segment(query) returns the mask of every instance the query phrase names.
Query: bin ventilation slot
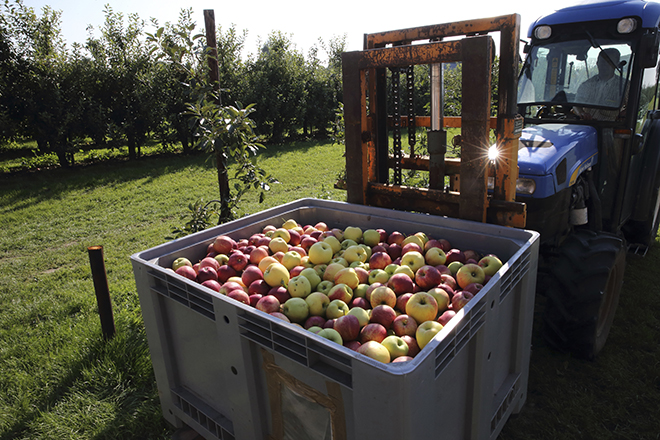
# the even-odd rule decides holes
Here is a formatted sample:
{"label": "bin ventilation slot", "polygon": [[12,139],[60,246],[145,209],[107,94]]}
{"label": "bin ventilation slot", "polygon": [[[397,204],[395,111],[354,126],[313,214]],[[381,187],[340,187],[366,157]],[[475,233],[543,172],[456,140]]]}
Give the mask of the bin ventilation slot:
{"label": "bin ventilation slot", "polygon": [[500,423],[505,422],[508,418],[508,411],[511,405],[517,397],[518,391],[520,388],[520,377],[518,374],[511,386],[507,389],[508,391],[491,420],[491,434],[494,433]]}
{"label": "bin ventilation slot", "polygon": [[486,295],[466,313],[455,327],[441,341],[435,351],[435,378],[438,378],[444,369],[461,350],[477,333],[484,323],[485,319],[485,313]]}
{"label": "bin ventilation slot", "polygon": [[184,389],[171,390],[173,398],[174,405],[193,421],[197,426],[190,425],[198,432],[200,427],[212,435],[219,440],[235,440],[233,424],[231,421],[204,403],[203,401]]}
{"label": "bin ventilation slot", "polygon": [[515,286],[520,286],[520,280],[528,273],[531,262],[531,258],[530,251],[528,250],[512,263],[510,267],[502,277],[501,279],[500,304]]}
{"label": "bin ventilation slot", "polygon": [[215,315],[212,296],[196,288],[192,288],[186,283],[172,276],[160,274],[155,272],[149,272],[153,279],[152,291],[168,298],[172,299],[212,320],[215,320]]}
{"label": "bin ventilation slot", "polygon": [[279,354],[316,371],[326,377],[347,387],[352,389],[352,374],[351,359],[335,350],[331,350],[310,338],[301,335],[282,326],[260,317],[254,313],[238,315],[238,324],[241,330],[241,336],[269,350]]}

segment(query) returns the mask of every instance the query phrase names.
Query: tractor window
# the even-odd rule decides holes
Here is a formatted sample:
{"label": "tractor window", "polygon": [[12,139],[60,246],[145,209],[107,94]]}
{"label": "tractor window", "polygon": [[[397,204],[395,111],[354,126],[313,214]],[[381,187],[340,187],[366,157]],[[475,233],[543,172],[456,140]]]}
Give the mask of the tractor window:
{"label": "tractor window", "polygon": [[519,83],[518,104],[542,106],[553,105],[571,105],[575,114],[588,113],[595,119],[615,120],[627,100],[632,61],[632,53],[629,43],[618,40],[571,40],[533,47],[523,67]]}
{"label": "tractor window", "polygon": [[657,76],[656,68],[648,68],[644,70],[640,94],[640,98],[637,116],[636,133],[641,133],[649,111],[654,110],[656,104],[654,98],[656,92]]}

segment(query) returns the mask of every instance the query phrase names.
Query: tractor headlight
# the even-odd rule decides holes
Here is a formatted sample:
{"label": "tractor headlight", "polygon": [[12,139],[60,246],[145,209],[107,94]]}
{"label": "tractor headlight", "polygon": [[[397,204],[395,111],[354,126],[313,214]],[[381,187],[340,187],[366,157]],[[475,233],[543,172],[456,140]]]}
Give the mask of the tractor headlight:
{"label": "tractor headlight", "polygon": [[625,18],[620,20],[617,24],[617,32],[621,34],[628,34],[634,32],[637,26],[637,21],[633,18]]}
{"label": "tractor headlight", "polygon": [[536,27],[534,30],[534,35],[537,39],[542,40],[549,39],[552,34],[552,30],[550,26],[544,25],[543,25]]}
{"label": "tractor headlight", "polygon": [[516,183],[516,191],[521,194],[530,195],[534,194],[536,188],[536,184],[534,180],[525,178],[519,178]]}

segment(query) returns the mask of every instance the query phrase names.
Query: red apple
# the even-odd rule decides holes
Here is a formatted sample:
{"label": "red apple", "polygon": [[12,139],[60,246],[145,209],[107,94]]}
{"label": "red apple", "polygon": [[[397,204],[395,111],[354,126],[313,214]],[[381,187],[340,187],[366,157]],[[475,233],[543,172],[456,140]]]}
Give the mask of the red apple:
{"label": "red apple", "polygon": [[238,273],[244,270],[248,263],[250,259],[246,255],[239,251],[231,253],[227,262],[227,265],[231,267]]}
{"label": "red apple", "polygon": [[317,326],[323,328],[326,322],[326,320],[323,316],[313,315],[308,317],[303,326],[305,329],[309,329],[310,327]]}
{"label": "red apple", "polygon": [[398,231],[394,231],[389,234],[387,241],[388,244],[393,245],[391,244],[396,244],[401,245],[405,239],[405,235]]}
{"label": "red apple", "polygon": [[388,265],[392,263],[392,260],[390,256],[387,252],[373,252],[369,260],[369,269],[384,269]]}
{"label": "red apple", "polygon": [[228,255],[231,250],[237,246],[236,242],[230,237],[225,235],[221,235],[216,237],[213,243],[214,250],[220,254],[224,254]]}
{"label": "red apple", "polygon": [[405,294],[398,296],[397,299],[395,308],[403,313],[405,313],[405,308],[408,301],[413,294],[414,293],[405,293]]}
{"label": "red apple", "polygon": [[268,314],[274,317],[290,323],[290,320],[283,313],[279,312],[272,312]]}
{"label": "red apple", "polygon": [[479,283],[472,283],[468,285],[462,290],[472,293],[474,295],[475,295],[484,287],[483,284]]}
{"label": "red apple", "polygon": [[248,294],[241,288],[242,289],[236,289],[229,291],[226,295],[226,296],[243,303],[247,305],[250,305],[250,299]]}
{"label": "red apple", "polygon": [[200,267],[197,273],[196,279],[199,283],[203,283],[204,281],[211,280],[218,281],[218,276],[217,272],[213,267],[209,266]]}
{"label": "red apple", "polygon": [[361,344],[358,340],[354,340],[352,341],[346,341],[344,342],[344,346],[354,351],[357,351],[361,345]]}
{"label": "red apple", "polygon": [[263,274],[258,266],[252,265],[248,265],[245,269],[241,275],[241,279],[246,286],[250,286],[255,280],[263,279]]}
{"label": "red apple", "polygon": [[334,323],[333,328],[338,331],[343,341],[357,340],[360,334],[360,324],[357,316],[351,314],[347,314],[336,319]]}
{"label": "red apple", "polygon": [[197,274],[194,268],[190,266],[184,265],[185,266],[181,266],[175,270],[176,273],[182,276],[191,280],[196,281]]}
{"label": "red apple", "polygon": [[414,283],[412,279],[407,275],[403,273],[395,273],[388,279],[387,286],[394,291],[397,296],[406,293],[410,293],[414,291]]}
{"label": "red apple", "polygon": [[449,321],[456,315],[456,312],[452,309],[448,310],[447,310],[440,315],[437,319],[438,322],[444,326],[446,326]]}
{"label": "red apple", "polygon": [[220,263],[214,258],[208,256],[206,257],[200,261],[200,269],[203,267],[211,267],[215,270],[218,271],[216,270],[220,267]]}
{"label": "red apple", "polygon": [[269,290],[268,295],[270,295],[274,296],[278,299],[281,304],[285,303],[291,296],[286,287],[282,286],[277,286],[273,287]]}
{"label": "red apple", "polygon": [[248,287],[248,294],[256,294],[267,295],[271,287],[263,279],[259,279],[252,282]]}
{"label": "red apple", "polygon": [[405,314],[401,314],[395,318],[392,324],[392,329],[395,335],[400,336],[408,335],[414,337],[418,325],[416,321],[412,318]]}
{"label": "red apple", "polygon": [[384,304],[380,304],[372,309],[370,319],[370,323],[378,323],[382,325],[387,329],[391,327],[393,322],[397,316],[395,310],[391,306]]}
{"label": "red apple", "polygon": [[465,263],[466,257],[465,259],[465,255],[461,250],[454,248],[446,252],[446,258],[445,265],[449,265],[451,262],[458,261],[462,263]]}
{"label": "red apple", "polygon": [[371,305],[369,301],[364,297],[354,297],[351,301],[349,305],[350,308],[359,307],[365,309],[371,309]]}
{"label": "red apple", "polygon": [[411,251],[415,251],[421,253],[419,254],[423,253],[423,252],[422,248],[416,243],[411,242],[404,244],[401,251],[401,255],[403,255]]}
{"label": "red apple", "polygon": [[429,265],[425,265],[419,268],[415,274],[415,283],[423,290],[427,290],[436,286],[442,283],[442,279],[440,271],[433,266]]}
{"label": "red apple", "polygon": [[379,323],[370,323],[365,326],[361,329],[359,337],[359,341],[363,344],[369,341],[375,341],[380,343],[384,340],[387,335],[387,329]]}
{"label": "red apple", "polygon": [[369,301],[373,309],[380,304],[386,304],[393,308],[396,304],[396,295],[394,291],[390,288],[386,286],[379,286],[371,292]]}
{"label": "red apple", "polygon": [[465,291],[457,291],[452,298],[452,308],[456,313],[460,310],[472,299],[474,295],[469,292]]}
{"label": "red apple", "polygon": [[387,253],[388,253],[393,262],[399,258],[402,254],[402,248],[400,244],[393,243],[395,244],[390,244],[387,249]]}
{"label": "red apple", "polygon": [[229,278],[234,277],[238,275],[238,272],[232,267],[226,264],[224,264],[219,267],[217,271],[218,279],[218,281],[222,283],[226,282]]}
{"label": "red apple", "polygon": [[221,285],[218,281],[214,280],[207,280],[201,283],[201,284],[206,287],[211,289],[217,292],[220,292],[221,286]]}
{"label": "red apple", "polygon": [[267,248],[259,246],[252,250],[249,255],[249,262],[253,264],[258,264],[264,258],[269,255],[269,252]]}
{"label": "red apple", "polygon": [[414,358],[420,351],[420,349],[415,337],[416,336],[402,335],[404,336],[400,336],[408,346],[409,348],[408,352],[408,356],[412,357]]}
{"label": "red apple", "polygon": [[262,294],[248,294],[249,296],[250,306],[255,307],[257,307],[256,306],[258,302],[263,296]]}
{"label": "red apple", "polygon": [[458,287],[456,280],[452,275],[442,273],[444,274],[441,274],[442,279],[442,283],[447,285],[451,287],[455,291]]}
{"label": "red apple", "polygon": [[261,297],[256,304],[255,308],[262,311],[266,313],[270,313],[279,311],[281,303],[275,296],[271,295],[266,295]]}

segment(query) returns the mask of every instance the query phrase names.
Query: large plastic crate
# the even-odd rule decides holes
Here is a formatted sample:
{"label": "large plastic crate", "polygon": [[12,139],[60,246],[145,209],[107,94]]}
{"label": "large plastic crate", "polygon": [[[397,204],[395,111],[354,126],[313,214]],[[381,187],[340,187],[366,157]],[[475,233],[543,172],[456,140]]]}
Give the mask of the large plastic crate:
{"label": "large plastic crate", "polygon": [[[526,400],[539,240],[536,232],[439,217],[316,199],[302,199],[137,253],[131,257],[164,417],[177,427],[187,424],[207,439],[364,439],[495,439],[510,415],[519,412]],[[217,293],[166,270],[177,257],[184,256],[194,260],[204,257],[207,245],[220,233],[239,238],[258,232],[267,224],[279,225],[290,217],[305,225],[323,221],[333,227],[379,227],[411,234],[422,230],[431,236],[448,238],[455,247],[499,254],[505,265],[449,324],[412,361],[385,365]]]}

